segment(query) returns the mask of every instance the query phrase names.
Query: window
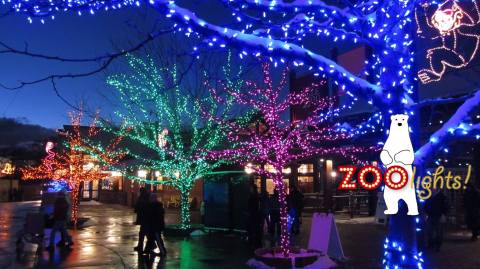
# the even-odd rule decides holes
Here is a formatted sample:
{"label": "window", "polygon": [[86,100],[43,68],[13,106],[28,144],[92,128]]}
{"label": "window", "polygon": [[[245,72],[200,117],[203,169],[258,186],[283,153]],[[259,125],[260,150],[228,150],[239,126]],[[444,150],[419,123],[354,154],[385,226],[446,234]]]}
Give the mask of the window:
{"label": "window", "polygon": [[298,168],[298,173],[303,174],[307,174],[312,173],[314,172],[314,168],[312,163],[308,163],[310,164],[301,164]]}
{"label": "window", "polygon": [[313,181],[314,183],[314,177],[312,176],[299,176],[298,179],[298,186],[299,190],[303,193],[310,193],[314,191],[314,186]]}
{"label": "window", "polygon": [[[266,183],[266,190],[269,194],[273,194],[275,187],[275,183],[274,185],[273,179],[267,178]],[[284,178],[283,180],[285,188],[287,193],[289,192],[289,180],[288,178]]]}
{"label": "window", "polygon": [[[266,166],[265,164],[265,168],[268,172],[273,173],[277,173],[277,170],[271,165],[267,164]],[[290,167],[286,167],[282,169],[282,173],[285,174],[290,174],[291,172],[291,171]]]}
{"label": "window", "polygon": [[[163,181],[164,179],[160,172],[159,171],[155,171],[155,180],[158,181]],[[163,190],[164,187],[163,184],[157,184],[156,186],[156,190]]]}
{"label": "window", "polygon": [[104,190],[117,191],[121,191],[123,187],[122,184],[122,173],[118,171],[109,171],[104,179],[102,179],[101,189]]}
{"label": "window", "polygon": [[265,164],[265,170],[271,173],[275,173],[277,172],[275,168],[271,165],[267,164],[266,166]]}

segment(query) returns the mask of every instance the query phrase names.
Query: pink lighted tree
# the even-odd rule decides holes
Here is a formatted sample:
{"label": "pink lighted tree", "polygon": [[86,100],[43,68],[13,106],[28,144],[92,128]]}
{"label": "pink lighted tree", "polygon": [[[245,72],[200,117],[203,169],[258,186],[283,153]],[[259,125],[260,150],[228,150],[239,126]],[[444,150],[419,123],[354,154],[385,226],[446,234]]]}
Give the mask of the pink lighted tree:
{"label": "pink lighted tree", "polygon": [[[272,178],[279,195],[281,225],[280,248],[285,257],[289,255],[289,234],[287,228],[288,217],[287,213],[286,190],[283,178],[282,170],[293,161],[319,154],[338,154],[352,160],[357,161],[358,154],[373,149],[349,146],[340,146],[342,141],[346,141],[354,136],[353,132],[348,132],[330,123],[331,118],[338,114],[340,108],[335,107],[335,97],[314,98],[320,84],[313,83],[307,87],[283,95],[287,85],[288,69],[283,72],[278,85],[274,86],[268,64],[263,64],[263,85],[253,81],[245,81],[245,88],[240,91],[232,89],[224,85],[222,91],[226,95],[220,95],[216,89],[211,88],[210,90],[217,101],[225,103],[232,100],[240,106],[245,106],[251,109],[249,114],[234,121],[216,118],[219,124],[230,127],[227,137],[232,146],[228,149],[216,151],[211,153],[212,158],[226,159],[242,165],[252,162],[259,164],[251,167],[256,173]],[[288,118],[288,111],[293,106],[305,106],[311,109],[311,114],[302,120],[291,122]],[[251,127],[251,115],[260,116],[263,120],[263,124],[260,130]],[[265,169],[271,166],[275,169]]]}

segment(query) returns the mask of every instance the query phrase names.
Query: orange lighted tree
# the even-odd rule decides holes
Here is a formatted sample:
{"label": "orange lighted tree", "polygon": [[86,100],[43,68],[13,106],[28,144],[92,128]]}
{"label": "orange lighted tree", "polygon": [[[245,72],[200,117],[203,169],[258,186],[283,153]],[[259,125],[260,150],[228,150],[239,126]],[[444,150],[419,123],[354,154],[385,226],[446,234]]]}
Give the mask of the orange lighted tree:
{"label": "orange lighted tree", "polygon": [[[81,126],[82,113],[69,113],[71,124],[71,129],[62,134],[64,137],[64,143],[59,152],[53,152],[54,142],[47,142],[46,149],[47,155],[39,166],[22,169],[22,179],[28,180],[33,179],[42,179],[61,180],[67,182],[72,191],[72,220],[76,226],[78,218],[78,198],[81,183],[101,179],[107,175],[99,169],[99,166],[112,166],[118,163],[127,153],[127,151],[119,149],[119,144],[123,140],[123,136],[114,137],[108,141],[101,141],[99,134],[101,129],[96,126],[97,119],[94,119],[90,125],[86,128]],[[103,136],[101,140],[106,140]]]}

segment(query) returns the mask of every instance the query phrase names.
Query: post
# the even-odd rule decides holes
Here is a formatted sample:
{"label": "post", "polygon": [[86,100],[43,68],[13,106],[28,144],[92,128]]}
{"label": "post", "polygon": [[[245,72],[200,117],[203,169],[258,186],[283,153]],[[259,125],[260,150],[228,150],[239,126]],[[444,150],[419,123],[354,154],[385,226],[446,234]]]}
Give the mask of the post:
{"label": "post", "polygon": [[325,169],[326,176],[325,178],[324,199],[324,210],[328,213],[333,211],[333,196],[332,183],[333,179],[332,175],[333,169],[333,161],[331,160],[326,160]]}

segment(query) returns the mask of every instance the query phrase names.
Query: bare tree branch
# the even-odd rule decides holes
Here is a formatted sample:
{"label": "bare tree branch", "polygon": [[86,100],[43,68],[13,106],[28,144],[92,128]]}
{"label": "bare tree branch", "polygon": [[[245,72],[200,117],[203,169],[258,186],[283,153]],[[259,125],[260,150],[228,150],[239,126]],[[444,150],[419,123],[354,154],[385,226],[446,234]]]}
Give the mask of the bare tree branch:
{"label": "bare tree branch", "polygon": [[64,62],[94,62],[103,61],[100,66],[91,70],[84,72],[58,74],[54,74],[28,81],[22,81],[14,86],[8,86],[0,83],[0,87],[7,90],[17,90],[27,86],[53,80],[67,78],[78,78],[91,76],[105,70],[116,59],[129,53],[135,52],[143,47],[147,44],[163,34],[172,33],[174,29],[168,29],[159,31],[153,34],[150,34],[144,39],[131,48],[113,54],[95,57],[96,58],[82,58],[84,59],[65,58],[57,56],[52,56],[28,52],[28,48],[22,51],[14,49],[2,43],[0,45],[4,47],[6,50],[0,52],[19,54],[31,57]]}

